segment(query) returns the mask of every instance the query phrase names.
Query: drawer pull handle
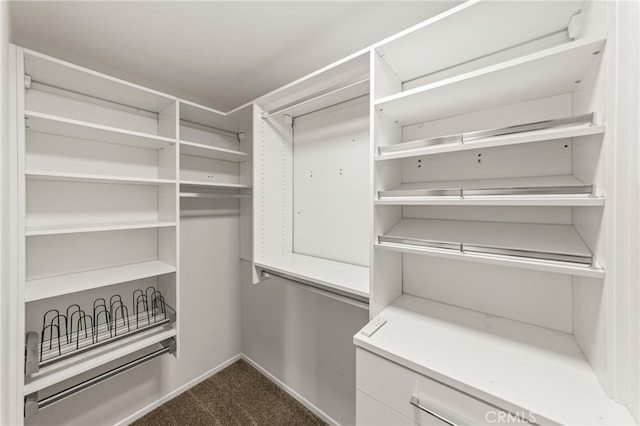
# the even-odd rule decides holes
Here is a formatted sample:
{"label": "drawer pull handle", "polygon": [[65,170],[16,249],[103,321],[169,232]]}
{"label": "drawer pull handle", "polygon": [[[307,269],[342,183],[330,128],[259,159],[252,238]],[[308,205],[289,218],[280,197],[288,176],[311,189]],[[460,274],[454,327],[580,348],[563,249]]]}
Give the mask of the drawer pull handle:
{"label": "drawer pull handle", "polygon": [[414,396],[412,396],[410,400],[410,404],[414,406],[432,416],[438,419],[451,426],[458,426],[457,424],[450,420],[434,412],[420,404],[420,401],[418,397]]}

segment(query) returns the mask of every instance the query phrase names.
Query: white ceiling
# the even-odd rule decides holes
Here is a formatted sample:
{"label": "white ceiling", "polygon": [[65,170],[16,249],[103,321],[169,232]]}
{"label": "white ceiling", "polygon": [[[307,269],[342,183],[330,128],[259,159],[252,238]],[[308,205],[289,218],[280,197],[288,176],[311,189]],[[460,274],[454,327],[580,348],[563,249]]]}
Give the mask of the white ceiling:
{"label": "white ceiling", "polygon": [[11,42],[224,111],[232,109],[453,6],[459,2],[449,1],[208,1],[189,2],[167,1],[132,1],[128,2],[100,1],[69,2],[59,1],[15,1],[10,4]]}

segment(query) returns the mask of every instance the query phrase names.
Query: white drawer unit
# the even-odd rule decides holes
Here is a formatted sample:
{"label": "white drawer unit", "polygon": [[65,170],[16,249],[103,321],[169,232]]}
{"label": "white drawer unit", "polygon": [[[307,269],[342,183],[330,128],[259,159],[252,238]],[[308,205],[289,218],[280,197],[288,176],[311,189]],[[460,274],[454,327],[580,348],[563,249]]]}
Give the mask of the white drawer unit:
{"label": "white drawer unit", "polygon": [[[419,425],[453,425],[510,424],[537,424],[535,414],[523,412],[510,412],[493,405],[408,369],[365,350],[357,349],[357,390],[365,394],[396,411],[400,418],[407,418]],[[385,424],[390,425],[396,423],[381,423],[375,420],[372,422],[368,419],[383,419],[387,417],[374,416],[370,413],[361,413],[365,408],[358,407],[358,425]]]}
{"label": "white drawer unit", "polygon": [[[401,415],[382,403],[378,401],[361,391],[356,390],[356,402],[357,406],[356,415],[356,423],[360,425],[379,426],[386,426],[390,425],[399,426],[414,426],[416,423]],[[446,425],[446,423],[440,423],[437,422],[429,424],[438,425]]]}

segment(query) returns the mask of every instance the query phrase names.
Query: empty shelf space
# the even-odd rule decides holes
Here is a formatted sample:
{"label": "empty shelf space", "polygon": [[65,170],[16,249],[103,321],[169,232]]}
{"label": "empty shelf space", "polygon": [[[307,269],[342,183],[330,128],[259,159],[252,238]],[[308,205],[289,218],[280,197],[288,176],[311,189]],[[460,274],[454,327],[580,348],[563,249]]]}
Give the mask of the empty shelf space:
{"label": "empty shelf space", "polygon": [[593,255],[574,228],[570,225],[463,221],[416,219],[402,219],[383,235],[379,236],[375,246],[378,248],[416,254],[454,258],[481,262],[507,265],[600,278],[604,276],[604,271],[598,267]]}
{"label": "empty shelf space", "polygon": [[98,175],[83,173],[72,173],[53,171],[34,170],[26,169],[25,174],[28,179],[63,181],[92,182],[114,183],[137,184],[148,184],[152,185],[163,184],[175,184],[176,180],[149,178],[102,175]]}
{"label": "empty shelf space", "polygon": [[182,185],[194,187],[203,187],[223,189],[248,189],[252,186],[243,184],[231,183],[212,182],[202,181],[184,180],[180,180],[180,184]]}
{"label": "empty shelf space", "polygon": [[108,268],[44,278],[27,280],[25,291],[25,301],[29,302],[92,289],[135,280],[172,273],[176,271],[175,267],[160,261],[144,262]]}
{"label": "empty shelf space", "polygon": [[604,205],[604,197],[593,195],[593,186],[584,183],[572,176],[543,176],[535,177],[504,179],[489,179],[450,181],[404,184],[387,191],[379,191],[375,203],[381,205],[501,205],[524,206],[600,206]]}
{"label": "empty shelf space", "polygon": [[606,41],[606,36],[602,35],[578,40],[518,58],[453,77],[380,99],[375,104],[377,109],[393,120],[405,125],[463,114],[469,112],[541,98],[573,91],[591,63],[596,60]]}
{"label": "empty shelf space", "polygon": [[152,328],[124,338],[110,344],[105,345],[63,360],[49,366],[44,367],[25,380],[23,391],[25,396],[51,386],[108,363],[176,336],[176,330],[167,326],[161,326]]}
{"label": "empty shelf space", "polygon": [[246,161],[248,157],[248,154],[240,151],[223,148],[220,148],[202,144],[185,141],[180,141],[180,154],[227,161],[238,162]]}
{"label": "empty shelf space", "polygon": [[[412,141],[381,147],[375,161],[390,160],[476,149],[520,144],[586,136],[605,133],[605,125],[597,125],[590,122],[581,122],[565,125],[561,121],[549,120],[551,121],[538,123],[549,127],[536,130],[525,130],[528,125],[516,126],[493,130],[492,132],[501,134],[490,136],[483,136],[487,131],[465,133]],[[590,121],[587,117],[593,117],[592,113],[582,117]],[[580,116],[574,119],[579,120]]]}
{"label": "empty shelf space", "polygon": [[[403,295],[379,314],[388,322],[369,338],[359,332],[353,337],[356,345],[431,378],[495,405],[516,412],[535,413],[540,425],[555,422],[559,424],[633,424],[626,409],[609,398],[605,393],[591,367],[571,335],[407,295]],[[567,395],[581,395],[577,398],[567,398]]]}
{"label": "empty shelf space", "polygon": [[176,222],[166,221],[141,221],[139,222],[82,224],[73,224],[49,226],[45,226],[27,227],[25,234],[27,236],[52,235],[78,233],[111,231],[120,230],[139,229],[152,228],[171,227],[176,226]]}
{"label": "empty shelf space", "polygon": [[175,102],[175,98],[170,97],[149,89],[81,67],[29,50],[25,48],[25,73],[31,77],[32,82],[41,84],[59,89],[67,90],[84,95],[143,110],[157,113],[162,111]]}
{"label": "empty shelf space", "polygon": [[522,2],[512,3],[486,1],[466,2],[431,18],[416,26],[374,46],[379,55],[382,56],[402,82],[437,73],[493,54],[566,29],[573,15],[584,6],[583,1],[574,1],[556,2]]}
{"label": "empty shelf space", "polygon": [[369,293],[369,268],[311,256],[301,255],[296,253],[275,258],[271,258],[255,262],[255,265],[268,271],[281,274],[294,280],[299,280],[304,283],[310,283],[338,293],[353,296],[363,301],[368,301]]}
{"label": "empty shelf space", "polygon": [[27,129],[32,131],[63,136],[73,138],[96,141],[147,149],[161,149],[177,142],[173,139],[137,132],[81,121],[56,116],[37,112],[26,111],[25,116]]}

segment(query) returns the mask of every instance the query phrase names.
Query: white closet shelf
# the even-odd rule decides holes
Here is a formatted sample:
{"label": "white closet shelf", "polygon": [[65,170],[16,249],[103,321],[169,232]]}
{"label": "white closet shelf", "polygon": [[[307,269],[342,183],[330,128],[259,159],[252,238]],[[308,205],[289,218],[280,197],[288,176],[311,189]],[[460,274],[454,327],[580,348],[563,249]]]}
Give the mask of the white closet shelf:
{"label": "white closet shelf", "polygon": [[148,149],[159,149],[175,144],[177,140],[164,137],[121,129],[42,113],[33,111],[25,111],[25,116],[27,129],[33,131],[75,138]]}
{"label": "white closet shelf", "polygon": [[60,225],[50,226],[44,226],[26,227],[25,236],[35,236],[50,235],[95,232],[140,229],[152,228],[171,227],[176,226],[176,222],[166,221],[140,221],[136,222],[108,223]]}
{"label": "white closet shelf", "polygon": [[375,204],[380,205],[484,205],[507,206],[603,206],[605,201],[604,197],[592,195],[592,185],[586,185],[573,176],[541,176],[536,177],[466,180],[417,183],[403,184],[389,191],[379,191]]}
{"label": "white closet shelf", "polygon": [[179,182],[181,185],[197,187],[205,187],[223,189],[249,189],[252,187],[249,185],[240,184],[232,183],[210,182],[204,181],[180,180]]}
{"label": "white closet shelf", "polygon": [[156,260],[132,264],[62,275],[44,278],[27,280],[25,291],[25,301],[29,302],[67,294],[98,288],[115,284],[177,272],[175,267],[160,261]]}
{"label": "white closet shelf", "polygon": [[580,124],[576,125],[503,135],[462,142],[458,141],[447,143],[436,144],[433,139],[426,139],[413,141],[392,145],[394,151],[382,152],[375,156],[376,161],[390,160],[461,151],[476,149],[504,146],[569,138],[574,138],[599,134],[603,134],[605,130],[605,125]]}
{"label": "white closet shelf", "polygon": [[369,268],[365,267],[316,257],[293,253],[288,255],[255,261],[256,266],[304,281],[307,281],[338,292],[357,296],[368,300],[369,294]]}
{"label": "white closet shelf", "polygon": [[52,171],[47,171],[27,169],[24,173],[28,179],[42,180],[65,181],[92,182],[112,183],[133,184],[145,184],[149,185],[168,184],[175,184],[176,180],[135,177],[130,177],[107,175],[102,175],[83,173],[72,173]]}
{"label": "white closet shelf", "polygon": [[375,104],[377,110],[403,125],[408,125],[463,114],[469,112],[556,95],[573,91],[584,75],[587,69],[598,57],[606,41],[606,34],[577,40],[518,58],[429,84],[378,100]]}
{"label": "white closet shelf", "polygon": [[247,161],[248,154],[243,152],[229,149],[215,147],[197,143],[185,141],[180,141],[180,154],[201,157],[226,161],[237,162]]}
{"label": "white closet shelf", "polygon": [[151,329],[117,341],[77,355],[42,368],[25,380],[24,395],[28,395],[56,384],[131,354],[176,336],[176,330],[166,326]]}
{"label": "white closet shelf", "polygon": [[[438,72],[500,51],[565,29],[576,11],[582,7],[583,2],[579,0],[556,2],[518,2],[512,3],[485,1],[468,1],[374,45],[376,50],[399,78],[403,82]],[[427,51],[429,54],[419,54]]]}
{"label": "white closet shelf", "polygon": [[160,112],[176,101],[176,99],[153,90],[149,89],[57,59],[29,50],[25,48],[25,74],[31,76],[32,81],[54,87],[59,89],[63,89],[100,99],[156,113]]}
{"label": "white closet shelf", "polygon": [[253,196],[250,194],[224,193],[215,193],[193,192],[181,192],[180,195],[181,198],[201,198],[206,199],[208,198],[213,199],[236,198],[250,198]]}
{"label": "white closet shelf", "polygon": [[535,326],[439,303],[408,295],[402,295],[379,314],[388,321],[369,338],[358,332],[353,339],[356,345],[408,368],[488,402],[515,412],[533,412],[544,425],[543,417],[558,424],[588,425],[603,424],[635,424],[626,408],[610,399],[605,393],[591,367],[571,335]]}
{"label": "white closet shelf", "polygon": [[604,278],[605,271],[598,267],[591,252],[572,225],[546,224],[536,224],[418,219],[402,219],[383,235],[378,237],[375,248],[417,254],[510,266],[598,278]]}

